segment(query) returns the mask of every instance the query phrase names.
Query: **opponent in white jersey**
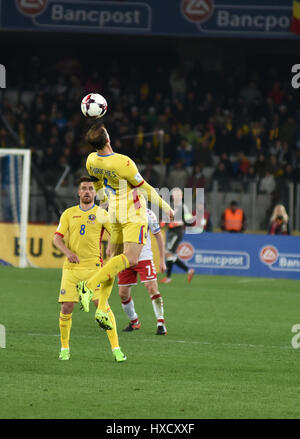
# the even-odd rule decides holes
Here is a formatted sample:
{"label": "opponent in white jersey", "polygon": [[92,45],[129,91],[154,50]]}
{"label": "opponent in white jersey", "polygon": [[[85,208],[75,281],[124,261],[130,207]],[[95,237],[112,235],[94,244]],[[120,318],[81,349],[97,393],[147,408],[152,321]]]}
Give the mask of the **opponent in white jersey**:
{"label": "opponent in white jersey", "polygon": [[[141,282],[145,284],[150,297],[157,322],[157,335],[165,335],[167,332],[165,324],[164,315],[163,300],[158,289],[156,270],[153,260],[153,255],[151,245],[151,239],[147,239],[147,243],[144,245],[140,255],[138,264],[123,271],[118,274],[119,293],[121,300],[123,310],[127,315],[130,321],[129,325],[122,331],[129,332],[140,329],[141,325],[134,306],[134,302],[131,296],[131,287],[137,284],[137,276],[139,273]],[[160,271],[163,272],[166,270],[165,262],[165,255],[164,244],[158,221],[155,214],[149,209],[147,209],[148,227],[148,234],[150,230],[155,237],[157,242],[160,256]]]}

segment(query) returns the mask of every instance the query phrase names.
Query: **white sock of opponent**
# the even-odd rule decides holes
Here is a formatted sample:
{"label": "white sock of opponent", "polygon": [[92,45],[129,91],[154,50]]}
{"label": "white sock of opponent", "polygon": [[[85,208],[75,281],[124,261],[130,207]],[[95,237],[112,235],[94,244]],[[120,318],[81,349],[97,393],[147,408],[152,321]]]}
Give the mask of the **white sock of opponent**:
{"label": "white sock of opponent", "polygon": [[156,316],[157,321],[157,325],[164,325],[164,313],[163,300],[159,292],[159,290],[156,294],[151,297],[152,304],[155,316]]}
{"label": "white sock of opponent", "polygon": [[131,296],[130,296],[128,300],[124,301],[121,302],[123,310],[127,315],[130,321],[136,323],[138,320],[138,316],[135,310],[134,303],[134,302]]}

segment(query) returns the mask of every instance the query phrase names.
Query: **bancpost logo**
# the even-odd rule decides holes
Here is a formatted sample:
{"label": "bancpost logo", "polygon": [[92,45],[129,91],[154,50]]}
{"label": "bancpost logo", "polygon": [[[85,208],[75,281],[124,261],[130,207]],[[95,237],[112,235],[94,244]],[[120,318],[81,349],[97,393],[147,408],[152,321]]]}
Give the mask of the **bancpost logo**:
{"label": "bancpost logo", "polygon": [[111,1],[71,0],[15,0],[16,9],[23,15],[32,19],[33,26],[46,28],[59,27],[68,30],[68,28],[73,28],[85,30],[104,29],[136,30],[139,31],[150,31],[152,24],[152,9],[146,2],[126,1]]}
{"label": "bancpost logo", "polygon": [[273,271],[290,272],[295,272],[300,273],[300,254],[292,253],[286,253],[279,251],[275,246],[271,245],[264,245],[259,252],[259,256],[262,263],[266,265],[269,269]]}
{"label": "bancpost logo", "polygon": [[201,23],[209,19],[213,12],[214,8],[214,0],[182,0],[181,5],[182,12],[186,19],[191,22],[197,23]]}
{"label": "bancpost logo", "polygon": [[180,258],[184,260],[190,260],[193,256],[195,251],[193,246],[189,243],[187,242],[183,242],[178,246],[177,251],[177,253]]}
{"label": "bancpost logo", "polygon": [[16,5],[19,11],[23,14],[27,16],[34,16],[42,13],[46,8],[48,1],[49,0],[15,0]]}
{"label": "bancpost logo", "polygon": [[229,34],[247,34],[248,38],[250,34],[272,34],[276,35],[281,34],[290,35],[290,26],[292,10],[292,5],[287,3],[286,5],[255,5],[249,1],[237,1],[226,2],[222,0],[181,0],[181,13],[184,18],[195,26],[200,32],[210,34],[228,33]]}
{"label": "bancpost logo", "polygon": [[279,253],[276,247],[269,245],[267,245],[263,247],[260,252],[260,259],[264,264],[271,265],[275,263],[278,259],[279,255]]}

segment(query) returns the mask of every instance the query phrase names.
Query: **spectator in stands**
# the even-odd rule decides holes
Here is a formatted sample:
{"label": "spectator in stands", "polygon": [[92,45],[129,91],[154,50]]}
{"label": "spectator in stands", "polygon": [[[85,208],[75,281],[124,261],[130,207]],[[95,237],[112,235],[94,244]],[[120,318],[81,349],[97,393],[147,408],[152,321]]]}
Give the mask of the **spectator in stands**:
{"label": "spectator in stands", "polygon": [[201,142],[197,147],[195,155],[195,163],[202,163],[204,167],[208,166],[212,166],[213,162],[212,154],[212,150],[210,149],[209,140],[208,138],[204,138]]}
{"label": "spectator in stands", "polygon": [[94,70],[96,71],[92,71],[91,75],[90,75],[85,84],[85,92],[88,93],[92,92],[103,93],[103,82],[100,77],[98,71]]}
{"label": "spectator in stands", "polygon": [[194,152],[191,143],[190,145],[186,139],[182,139],[180,145],[177,147],[176,156],[177,161],[181,161],[183,162],[185,167],[187,168],[191,168],[192,166],[194,156]]}
{"label": "spectator in stands", "polygon": [[247,173],[243,175],[243,181],[242,179],[243,185],[243,189],[245,192],[249,192],[253,183],[257,184],[258,182],[258,178],[255,172],[254,166],[250,165]]}
{"label": "spectator in stands", "polygon": [[281,90],[281,85],[279,81],[275,81],[273,85],[272,89],[269,94],[269,96],[272,100],[273,102],[276,106],[280,106],[282,102],[284,97],[284,93],[282,89]]}
{"label": "spectator in stands", "polygon": [[267,169],[264,177],[261,179],[259,188],[259,192],[262,194],[272,194],[275,189],[276,185],[274,177],[270,170],[271,169]]}
{"label": "spectator in stands", "polygon": [[258,177],[260,178],[264,177],[266,172],[267,164],[264,154],[260,153],[254,164],[255,171]]}
{"label": "spectator in stands", "polygon": [[174,166],[169,175],[167,179],[167,185],[169,189],[171,189],[175,187],[178,187],[183,190],[186,186],[187,181],[188,177],[188,174],[186,170],[183,165],[182,161],[177,161]]}
{"label": "spectator in stands", "polygon": [[270,157],[269,161],[268,168],[275,178],[276,178],[282,175],[283,173],[282,167],[281,166],[277,159],[276,155],[272,154]]}
{"label": "spectator in stands", "polygon": [[239,207],[237,201],[233,201],[230,203],[230,207],[226,208],[221,217],[221,222],[220,226],[222,230],[227,232],[234,233],[241,233],[245,231],[246,227],[246,218],[243,209]]}
{"label": "spectator in stands", "polygon": [[290,149],[291,150],[295,149],[295,146],[297,141],[297,137],[298,127],[296,122],[294,118],[292,117],[288,117],[288,118],[280,127],[279,133],[279,137],[282,142],[287,142],[289,150]]}
{"label": "spectator in stands", "polygon": [[173,98],[183,99],[186,92],[186,81],[184,75],[182,71],[179,67],[176,67],[171,73],[169,82],[172,92]]}
{"label": "spectator in stands", "polygon": [[260,92],[257,87],[256,83],[253,81],[252,81],[243,89],[242,90],[240,94],[243,99],[244,99],[246,103],[251,103],[254,99],[259,98],[260,98]]}
{"label": "spectator in stands", "polygon": [[288,235],[290,234],[289,223],[289,218],[288,216],[285,207],[281,204],[279,204],[274,207],[272,215],[270,221],[270,226],[268,232],[268,234],[275,235]]}
{"label": "spectator in stands", "polygon": [[152,187],[157,188],[159,187],[160,180],[159,175],[153,167],[153,164],[149,162],[143,171],[143,176],[145,179]]}
{"label": "spectator in stands", "polygon": [[205,188],[206,183],[206,179],[204,174],[203,173],[203,165],[204,164],[200,163],[193,168],[192,175],[188,178],[187,187],[192,188]]}
{"label": "spectator in stands", "polygon": [[217,181],[219,191],[224,192],[228,192],[230,189],[230,184],[228,171],[227,171],[223,162],[220,162],[217,166],[217,168],[212,175],[212,181]]}
{"label": "spectator in stands", "polygon": [[248,172],[250,164],[249,159],[245,156],[244,152],[239,152],[237,158],[237,159],[232,165],[232,170],[233,176],[241,180],[243,179],[243,175],[244,177]]}

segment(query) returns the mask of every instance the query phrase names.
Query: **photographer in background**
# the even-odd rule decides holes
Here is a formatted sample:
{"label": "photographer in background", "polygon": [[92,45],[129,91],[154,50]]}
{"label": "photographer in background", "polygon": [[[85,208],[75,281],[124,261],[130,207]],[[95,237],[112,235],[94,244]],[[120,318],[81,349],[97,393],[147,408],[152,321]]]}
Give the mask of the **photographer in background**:
{"label": "photographer in background", "polygon": [[289,222],[289,218],[286,212],[286,210],[284,206],[280,204],[279,204],[274,207],[272,216],[270,221],[271,223],[269,229],[268,234],[273,235],[290,235],[289,225],[288,220]]}

